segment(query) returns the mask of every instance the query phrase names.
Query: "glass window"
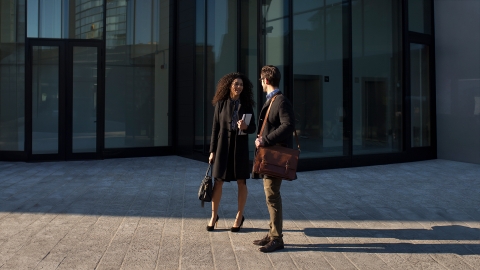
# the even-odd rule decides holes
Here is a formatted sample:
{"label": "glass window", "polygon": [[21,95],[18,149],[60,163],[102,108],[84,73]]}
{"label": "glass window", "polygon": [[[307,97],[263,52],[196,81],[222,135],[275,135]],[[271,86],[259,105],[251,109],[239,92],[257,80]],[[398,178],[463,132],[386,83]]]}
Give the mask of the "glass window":
{"label": "glass window", "polygon": [[97,108],[98,62],[98,47],[85,47],[73,46],[73,63],[72,100],[72,153],[91,152],[96,152],[97,146],[96,142],[97,136],[97,131],[96,127],[97,119]]}
{"label": "glass window", "polygon": [[59,86],[59,47],[33,46],[32,75],[32,154],[54,154],[59,152],[59,95],[60,91]]}
{"label": "glass window", "polygon": [[288,0],[262,0],[262,13],[263,17],[262,28],[262,33],[264,36],[264,46],[263,50],[264,56],[263,63],[265,64],[277,66],[282,74],[282,79],[280,82],[280,90],[285,92],[287,84],[286,81],[285,66],[288,65],[288,37],[290,29],[288,28],[289,22]]}
{"label": "glass window", "polygon": [[205,148],[207,143],[206,139],[207,127],[205,123],[206,117],[205,113],[210,103],[206,96],[205,87],[206,77],[205,79],[206,67],[205,69],[207,49],[205,33],[206,34],[205,24],[206,12],[205,8],[206,0],[196,0],[196,52],[195,56],[196,72],[195,81],[196,79],[195,100],[195,139],[194,148],[196,151],[205,152],[209,150]]}
{"label": "glass window", "polygon": [[[214,107],[210,104],[216,90],[216,84],[221,77],[228,73],[237,71],[237,30],[238,26],[237,19],[237,0],[206,0],[204,1],[197,1],[197,13],[205,12],[198,17],[196,26],[197,32],[196,40],[197,44],[197,65],[196,82],[197,82],[195,107],[196,105],[195,123],[196,137],[195,144],[197,149],[203,149],[203,143],[210,143],[210,138],[213,121],[213,115]],[[202,136],[206,133],[206,137]]]}
{"label": "glass window", "polygon": [[[106,89],[105,120],[105,148],[112,148],[169,146],[169,124],[168,120],[169,106],[168,76],[169,72],[169,0],[136,0],[134,1],[108,1],[107,5],[108,21],[115,22],[107,26],[106,38],[106,64],[105,85]],[[122,30],[115,27],[110,30],[109,26],[118,26],[125,23],[126,27]],[[108,12],[112,8],[116,12]]]}
{"label": "glass window", "polygon": [[27,29],[27,36],[31,38],[64,38],[87,39],[103,39],[103,0],[27,0],[27,12],[28,16]]}
{"label": "glass window", "polygon": [[402,150],[402,88],[401,27],[401,0],[361,0],[352,5],[352,51],[353,57],[352,62],[353,80],[352,84],[353,124],[352,128],[353,146],[353,155],[377,153],[398,152]]}
{"label": "glass window", "polygon": [[431,0],[409,0],[408,3],[409,30],[412,31],[427,34],[431,34],[432,23],[431,20]]}
{"label": "glass window", "polygon": [[25,0],[9,1],[2,1],[0,3],[0,151],[24,151],[24,138],[25,124],[24,120],[25,102],[25,29],[25,18],[24,14],[25,4]]}
{"label": "glass window", "polygon": [[294,108],[296,116],[296,127],[302,149],[302,158],[308,158],[343,155],[343,50],[343,17],[341,1],[323,1],[295,0],[293,4],[293,78],[294,82],[293,91]]}
{"label": "glass window", "polygon": [[430,76],[429,53],[429,46],[420,44],[410,44],[410,64],[411,71],[410,76],[411,98],[411,146],[416,147],[431,146],[431,126],[430,103]]}
{"label": "glass window", "polygon": [[[257,101],[257,91],[262,91],[261,87],[259,88],[260,83],[257,79],[259,76],[259,72],[257,67],[258,63],[258,52],[257,48],[258,36],[257,24],[258,12],[258,7],[257,0],[249,0],[247,1],[241,1],[241,14],[248,14],[247,16],[243,16],[240,18],[241,22],[241,28],[240,47],[241,45],[240,56],[241,61],[240,66],[240,71],[244,72],[251,81],[253,85],[253,96],[256,103],[256,108],[263,105]],[[254,142],[256,138],[256,133],[254,134],[249,134],[249,144],[250,157],[253,158],[254,154],[255,146]],[[258,115],[255,115],[255,120],[258,121]]]}

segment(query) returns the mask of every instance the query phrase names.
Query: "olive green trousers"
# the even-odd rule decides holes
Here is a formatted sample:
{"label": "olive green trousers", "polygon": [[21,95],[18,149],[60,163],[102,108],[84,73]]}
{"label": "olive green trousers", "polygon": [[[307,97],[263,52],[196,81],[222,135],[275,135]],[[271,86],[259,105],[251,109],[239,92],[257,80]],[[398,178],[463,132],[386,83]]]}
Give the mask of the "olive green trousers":
{"label": "olive green trousers", "polygon": [[269,235],[270,239],[276,239],[284,237],[282,233],[283,226],[282,205],[282,201],[281,197],[280,190],[282,179],[268,176],[265,175],[263,180],[264,182],[264,189],[266,198],[266,202],[270,216],[270,220],[269,225],[270,226]]}

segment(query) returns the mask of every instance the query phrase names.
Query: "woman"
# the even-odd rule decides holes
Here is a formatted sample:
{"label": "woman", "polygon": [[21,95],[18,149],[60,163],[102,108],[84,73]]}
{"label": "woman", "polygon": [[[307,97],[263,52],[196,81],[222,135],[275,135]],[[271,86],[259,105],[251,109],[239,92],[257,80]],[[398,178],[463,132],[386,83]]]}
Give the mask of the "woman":
{"label": "woman", "polygon": [[[219,204],[221,199],[223,183],[231,181],[237,181],[238,189],[238,209],[234,223],[231,229],[232,232],[238,232],[243,224],[245,219],[243,215],[247,197],[247,192],[246,179],[250,178],[250,174],[248,140],[248,134],[253,134],[256,130],[256,126],[253,111],[254,102],[252,89],[253,85],[246,76],[240,73],[229,73],[221,78],[217,85],[216,93],[211,103],[215,106],[212,130],[210,149],[209,163],[213,163],[213,167],[212,174],[215,180],[214,184],[212,202],[212,214],[211,219],[207,226],[207,231],[213,231],[216,224],[219,218],[218,214]],[[251,116],[249,123],[242,120],[243,116],[248,116],[249,113]],[[239,135],[240,130],[245,135]]]}

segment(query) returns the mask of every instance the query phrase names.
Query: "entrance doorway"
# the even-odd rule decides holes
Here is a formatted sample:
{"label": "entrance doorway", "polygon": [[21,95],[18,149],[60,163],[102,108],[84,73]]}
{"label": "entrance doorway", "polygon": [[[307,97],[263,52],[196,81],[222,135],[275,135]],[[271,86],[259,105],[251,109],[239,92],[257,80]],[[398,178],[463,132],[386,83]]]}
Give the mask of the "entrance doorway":
{"label": "entrance doorway", "polygon": [[363,82],[362,96],[364,109],[362,117],[364,129],[364,134],[362,137],[362,145],[370,148],[374,147],[383,148],[387,146],[388,142],[387,130],[386,127],[389,126],[387,122],[387,99],[387,79],[364,79]]}
{"label": "entrance doorway", "polygon": [[101,63],[101,41],[82,40],[80,41],[62,40],[28,39],[26,79],[26,150],[29,156],[29,160],[63,160],[99,158],[103,144],[103,122],[99,116],[99,108],[103,108],[102,101],[104,96]]}

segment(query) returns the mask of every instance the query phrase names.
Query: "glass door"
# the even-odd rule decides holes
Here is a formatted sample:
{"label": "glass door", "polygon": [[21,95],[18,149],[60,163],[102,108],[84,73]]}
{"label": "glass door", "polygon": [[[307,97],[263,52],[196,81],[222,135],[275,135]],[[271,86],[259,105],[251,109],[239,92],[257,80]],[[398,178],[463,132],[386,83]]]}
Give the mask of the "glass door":
{"label": "glass door", "polygon": [[55,44],[49,43],[43,44],[39,44],[30,48],[31,56],[31,96],[32,100],[31,107],[31,155],[57,155],[62,151],[60,148],[62,144],[59,134],[64,133],[60,124],[60,100],[64,99],[64,91],[62,91],[64,82],[59,79],[63,77],[63,69],[60,68],[60,55],[63,48]]}
{"label": "glass door", "polygon": [[89,43],[84,44],[70,42],[68,48],[69,59],[71,60],[68,70],[71,74],[69,83],[68,81],[67,108],[66,113],[67,117],[66,126],[68,135],[67,146],[67,153],[71,158],[80,157],[87,153],[96,153],[98,148],[97,137],[97,112],[99,81],[99,64],[100,60],[99,55],[100,46],[93,46]]}
{"label": "glass door", "polygon": [[29,86],[27,90],[27,123],[31,123],[29,127],[27,143],[27,149],[31,160],[64,160],[90,158],[98,158],[100,151],[100,124],[97,120],[98,114],[98,94],[102,84],[100,78],[100,54],[101,42],[93,41],[41,40],[35,40],[29,39],[29,67],[27,71],[27,81]]}

